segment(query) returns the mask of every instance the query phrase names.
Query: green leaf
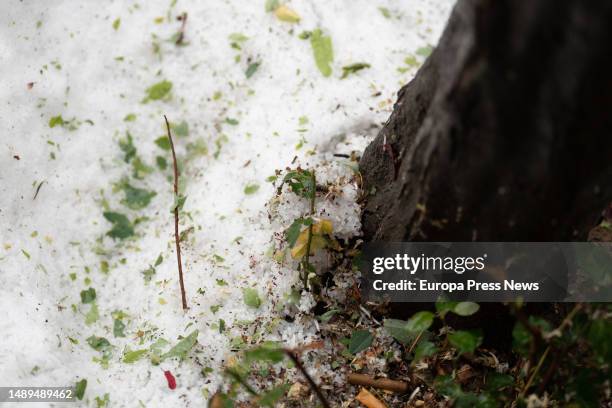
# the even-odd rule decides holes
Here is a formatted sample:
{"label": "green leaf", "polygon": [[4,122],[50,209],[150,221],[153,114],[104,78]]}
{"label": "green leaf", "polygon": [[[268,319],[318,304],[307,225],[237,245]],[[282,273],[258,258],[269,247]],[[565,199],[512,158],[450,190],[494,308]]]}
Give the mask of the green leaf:
{"label": "green leaf", "polygon": [[134,235],[134,229],[132,224],[126,216],[120,213],[109,211],[103,213],[103,215],[107,220],[113,224],[111,230],[107,232],[107,235],[114,239],[124,239]]}
{"label": "green leaf", "polygon": [[285,230],[285,236],[286,240],[290,247],[294,246],[301,231],[302,226],[304,223],[304,218],[298,218],[292,223],[290,227]]}
{"label": "green leaf", "polygon": [[336,315],[340,310],[338,309],[331,309],[327,311],[317,318],[323,323],[326,323],[330,321],[332,317]]}
{"label": "green leaf", "polygon": [[287,183],[291,188],[292,192],[299,196],[307,198],[312,198],[315,193],[316,193],[315,188],[313,181],[313,175],[310,171],[304,170],[288,171],[283,180],[283,183]]}
{"label": "green leaf", "polygon": [[312,34],[312,32],[310,31],[303,31],[297,36],[302,40],[306,40],[310,38]]}
{"label": "green leaf", "polygon": [[239,124],[239,121],[236,119],[227,117],[225,120],[226,123],[230,125],[235,126]]}
{"label": "green leaf", "polygon": [[223,279],[215,279],[218,286],[228,286],[228,283]]}
{"label": "green leaf", "polygon": [[225,321],[223,319],[219,319],[219,322],[218,327],[219,333],[223,333],[225,330]]}
{"label": "green leaf", "polygon": [[169,141],[168,137],[164,135],[157,138],[154,142],[157,146],[163,150],[168,151],[172,150],[171,149],[170,141]]}
{"label": "green leaf", "polygon": [[604,361],[608,362],[612,361],[612,322],[602,319],[593,320],[589,329],[587,337],[592,346],[593,349],[598,356]]}
{"label": "green leaf", "polygon": [[156,163],[158,167],[161,171],[164,171],[168,166],[167,162],[165,158],[161,156],[156,156]]}
{"label": "green leaf", "polygon": [[329,77],[332,73],[331,62],[332,64],[334,58],[331,37],[323,35],[321,29],[316,29],[311,33],[310,40],[316,65],[324,77]]}
{"label": "green leaf", "polygon": [[112,26],[115,31],[119,29],[121,22],[120,18],[117,18],[113,21]]}
{"label": "green leaf", "polygon": [[469,392],[463,392],[462,394],[456,397],[455,402],[453,406],[455,408],[499,408],[499,401],[494,400],[492,397],[485,393],[479,395]]}
{"label": "green leaf", "polygon": [[433,49],[433,47],[429,45],[427,46],[421,47],[417,49],[416,54],[423,57],[428,57],[431,53]]}
{"label": "green leaf", "polygon": [[162,355],[161,358],[162,360],[167,358],[178,357],[181,361],[185,358],[187,354],[193,347],[196,344],[199,331],[195,329],[192,333],[182,339],[173,347],[167,352]]}
{"label": "green leaf", "polygon": [[96,293],[95,289],[90,287],[86,290],[84,290],[80,292],[81,302],[85,304],[91,303],[95,301],[96,297]]}
{"label": "green leaf", "polygon": [[455,398],[463,394],[461,388],[458,384],[454,382],[451,376],[446,375],[436,377],[434,381],[434,388],[438,393],[451,398]]}
{"label": "green leaf", "polygon": [[461,302],[457,303],[453,309],[453,312],[458,315],[463,316],[469,316],[474,314],[479,310],[479,306],[477,303],[473,302],[465,301],[466,302]]}
{"label": "green leaf", "polygon": [[267,12],[271,12],[275,10],[280,5],[279,0],[266,0],[265,7],[265,11]]}
{"label": "green leaf", "polygon": [[173,124],[172,127],[173,130],[175,135],[179,137],[185,137],[189,135],[189,127],[186,121],[185,122],[184,120],[177,124]]}
{"label": "green leaf", "polygon": [[141,350],[127,351],[125,352],[123,358],[122,362],[130,364],[135,362],[142,358],[148,351],[147,349],[139,349]]}
{"label": "green leaf", "polygon": [[271,342],[266,342],[256,347],[245,351],[245,358],[247,363],[258,361],[264,361],[273,363],[273,364],[281,362],[284,359],[285,355],[282,349],[278,345],[277,343]]}
{"label": "green leaf", "polygon": [[447,301],[444,297],[440,297],[436,302],[435,304],[436,310],[441,317],[444,318],[444,317],[449,311],[453,311],[456,306],[459,302],[451,301]]}
{"label": "green leaf", "polygon": [[601,384],[605,380],[602,378],[597,381],[594,377],[594,369],[584,368],[576,371],[579,372],[573,372],[571,383],[565,389],[570,393],[574,393],[575,395],[576,406],[587,408],[601,406],[598,395],[601,391],[597,389],[597,384]]}
{"label": "green leaf", "polygon": [[253,62],[249,64],[245,73],[245,75],[247,79],[253,76],[258,69],[261,64],[260,60],[256,62]]}
{"label": "green leaf", "polygon": [[133,174],[134,178],[141,179],[148,174],[152,173],[153,169],[153,168],[144,163],[140,157],[136,156],[132,162]]}
{"label": "green leaf", "polygon": [[[522,355],[525,356],[529,354],[531,338],[531,334],[528,329],[524,327],[522,323],[517,322],[514,328],[512,333],[513,339],[513,350]],[[545,333],[551,330],[551,325],[545,320],[541,318],[534,316],[530,316],[528,319],[531,325],[535,326],[541,330]]]}
{"label": "green leaf", "polygon": [[136,115],[133,113],[129,113],[124,117],[124,121],[128,122],[132,122],[136,120]]}
{"label": "green leaf", "polygon": [[383,323],[385,331],[390,335],[396,340],[405,345],[409,345],[415,339],[419,332],[413,332],[408,329],[407,322],[403,320],[393,319],[385,319]]}
{"label": "green leaf", "polygon": [[148,268],[141,272],[143,274],[143,278],[145,282],[145,283],[149,283],[153,278],[156,272],[156,270],[153,266],[149,266]]}
{"label": "green leaf", "polygon": [[75,387],[75,396],[78,400],[82,400],[84,396],[87,386],[87,379],[81,379],[80,381],[76,382]]}
{"label": "green leaf", "polygon": [[492,372],[487,377],[485,387],[490,391],[496,391],[509,386],[513,385],[515,381],[511,375]]}
{"label": "green leaf", "polygon": [[111,345],[109,341],[106,338],[93,335],[86,339],[87,342],[94,350],[99,351],[104,351],[110,349]]}
{"label": "green leaf", "polygon": [[108,406],[110,402],[110,397],[109,393],[105,393],[102,397],[98,396],[95,397],[96,404],[97,408],[103,408],[108,407]]}
{"label": "green leaf", "polygon": [[138,210],[144,208],[149,205],[150,202],[153,197],[156,196],[156,192],[134,187],[125,181],[121,186],[124,192],[125,196],[121,203],[125,205],[129,208],[134,210]]}
{"label": "green leaf", "polygon": [[[231,33],[228,38],[233,42],[236,43],[241,43],[246,41],[250,38],[249,37],[241,33]],[[221,97],[219,96],[217,99],[218,99]]]}
{"label": "green leaf", "polygon": [[353,74],[363,69],[370,68],[370,64],[366,63],[355,63],[350,65],[344,66],[342,67],[343,73],[341,77],[341,79],[345,79],[348,75]]}
{"label": "green leaf", "polygon": [[437,352],[437,347],[430,341],[426,340],[422,340],[416,345],[414,352],[414,357],[413,362],[417,362],[423,358],[433,355]]}
{"label": "green leaf", "polygon": [[426,330],[432,325],[434,317],[434,313],[427,311],[422,311],[414,314],[407,322],[407,327],[406,325],[407,330],[414,333],[418,333]]}
{"label": "green leaf", "polygon": [[482,342],[482,333],[478,330],[472,330],[468,331],[457,331],[453,333],[449,334],[448,338],[451,345],[456,348],[459,354],[469,353],[473,353],[476,349]]}
{"label": "green leaf", "polygon": [[244,189],[244,193],[247,195],[251,195],[257,192],[258,191],[260,186],[257,184],[247,184]]}
{"label": "green leaf", "polygon": [[404,60],[404,62],[407,66],[412,67],[417,67],[421,64],[419,62],[414,55],[408,55]]}
{"label": "green leaf", "polygon": [[187,196],[185,195],[180,195],[176,196],[175,194],[175,199],[173,205],[171,209],[171,212],[174,212],[175,209],[182,210],[183,207],[185,202],[186,202]]}
{"label": "green leaf", "polygon": [[94,301],[91,305],[90,309],[85,316],[85,321],[86,325],[90,325],[96,322],[99,318],[99,313],[97,305]]}
{"label": "green leaf", "polygon": [[57,115],[59,116],[52,117],[50,118],[49,123],[49,127],[52,128],[56,126],[63,126],[65,122],[64,121],[61,115]]}
{"label": "green leaf", "polygon": [[438,376],[434,381],[434,388],[439,393],[454,400],[454,404],[451,406],[458,408],[495,408],[499,407],[498,401],[495,401],[490,395],[483,393],[480,396],[470,392],[464,392],[458,384],[454,382],[450,376]]}
{"label": "green leaf", "polygon": [[349,343],[348,350],[351,354],[356,354],[368,348],[372,344],[373,338],[372,334],[367,330],[356,330],[352,335]]}
{"label": "green leaf", "polygon": [[261,305],[261,300],[258,294],[257,290],[250,288],[244,288],[243,291],[243,299],[245,304],[250,307],[255,308],[259,308]]}
{"label": "green leaf", "polygon": [[113,333],[114,337],[125,337],[125,335],[124,330],[126,326],[125,325],[120,319],[114,319],[113,328]]}
{"label": "green leaf", "polygon": [[135,156],[137,151],[133,143],[133,139],[131,134],[128,131],[126,134],[126,138],[119,140],[119,145],[120,149],[124,152],[124,161],[127,163]]}
{"label": "green leaf", "polygon": [[170,92],[173,86],[172,82],[165,80],[157,83],[153,85],[146,89],[146,96],[143,102],[145,103],[151,100],[159,100],[167,96]]}
{"label": "green leaf", "polygon": [[154,264],[155,267],[160,266],[163,261],[163,257],[161,253],[160,253],[156,259],[155,263]]}
{"label": "green leaf", "polygon": [[289,384],[283,384],[273,387],[272,389],[266,392],[260,397],[258,402],[260,406],[271,407],[276,406],[276,402],[285,395],[289,388]]}
{"label": "green leaf", "polygon": [[383,7],[380,7],[378,8],[381,13],[385,18],[389,19],[391,18],[391,14],[389,10],[387,8]]}

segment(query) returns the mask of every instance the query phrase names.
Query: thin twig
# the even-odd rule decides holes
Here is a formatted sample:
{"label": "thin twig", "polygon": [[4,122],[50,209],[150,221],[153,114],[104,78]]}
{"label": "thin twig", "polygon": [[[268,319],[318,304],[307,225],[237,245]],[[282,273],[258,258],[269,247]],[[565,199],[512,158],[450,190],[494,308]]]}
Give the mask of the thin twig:
{"label": "thin twig", "polygon": [[529,362],[531,367],[535,362],[536,352],[543,341],[543,337],[540,329],[531,323],[520,308],[514,304],[514,313],[517,319],[527,330],[531,334],[529,356]]}
{"label": "thin twig", "polygon": [[576,303],[573,309],[569,312],[561,323],[557,328],[553,330],[546,336],[545,336],[548,341],[552,337],[557,336],[555,335],[561,336],[563,331],[565,327],[571,325],[575,316],[577,312],[581,309],[582,305],[581,303]]}
{"label": "thin twig", "polygon": [[542,379],[542,380],[538,388],[538,394],[543,394],[546,388],[546,386],[554,374],[560,360],[558,353],[555,359],[554,355],[552,359],[552,360]]}
{"label": "thin twig", "polygon": [[[550,344],[552,356],[552,361],[542,378],[542,380],[538,388],[538,393],[543,393],[548,383],[553,376],[558,366],[560,360],[559,356],[565,354],[565,348],[560,349],[552,344]],[[576,314],[582,307],[582,303],[576,303],[574,307],[557,328],[549,333],[545,336],[546,340],[550,340],[553,336],[557,336],[561,337],[566,326],[570,326],[571,325]]]}
{"label": "thin twig", "polygon": [[45,180],[44,180],[40,182],[37,187],[35,193],[33,197],[33,200],[37,200],[36,199],[42,186],[45,182]]}
{"label": "thin twig", "polygon": [[528,381],[523,389],[519,395],[522,398],[531,386],[534,380],[549,352],[552,346],[548,346],[540,358],[538,363],[537,365],[534,369]]}
{"label": "thin twig", "polygon": [[291,350],[287,349],[283,349],[284,353],[293,361],[295,365],[301,372],[304,376],[308,382],[313,391],[315,392],[324,408],[331,408],[331,406],[323,394],[321,390],[309,374],[301,363],[298,356]]}
{"label": "thin twig", "polygon": [[248,393],[254,396],[259,396],[258,392],[252,387],[250,385],[236,370],[231,368],[227,368],[225,373],[245,388]]}
{"label": "thin twig", "polygon": [[187,21],[187,13],[183,12],[178,18],[182,23],[179,31],[178,36],[175,42],[176,45],[182,45],[184,39],[186,23]]}
{"label": "thin twig", "polygon": [[174,181],[175,206],[174,209],[175,231],[175,239],[179,276],[179,280],[182,302],[182,307],[185,312],[188,309],[184,284],[182,266],[180,247],[179,220],[179,208],[178,204],[179,200],[178,187],[178,180],[179,176],[176,156],[169,123],[167,117],[164,115],[167,131],[168,138],[170,143],[173,161]]}
{"label": "thin twig", "polygon": [[[308,227],[308,239],[306,247],[306,252],[304,257],[302,269],[304,274],[303,278],[305,290],[308,286],[308,270],[310,265],[309,260],[310,253],[313,233],[313,228],[314,220],[310,220],[312,221]],[[311,217],[314,217],[315,213],[316,183],[316,179],[315,172],[316,171],[312,170],[312,192],[310,204],[310,213]]]}
{"label": "thin twig", "polygon": [[412,352],[421,338],[423,334],[424,331],[421,331],[415,339],[411,345],[408,351],[408,354],[412,353]]}

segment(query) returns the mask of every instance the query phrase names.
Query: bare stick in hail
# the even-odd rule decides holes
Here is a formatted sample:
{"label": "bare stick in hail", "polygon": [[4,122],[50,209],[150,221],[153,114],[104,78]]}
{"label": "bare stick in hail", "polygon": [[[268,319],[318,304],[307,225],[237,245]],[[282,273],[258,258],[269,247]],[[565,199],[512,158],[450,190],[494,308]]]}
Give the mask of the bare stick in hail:
{"label": "bare stick in hail", "polygon": [[167,117],[164,115],[167,131],[167,133],[171,149],[173,161],[174,181],[174,188],[175,200],[174,209],[175,239],[176,247],[180,289],[181,291],[182,305],[184,312],[188,309],[184,284],[182,266],[180,247],[179,224],[179,205],[178,182],[179,175],[175,151],[169,123]]}

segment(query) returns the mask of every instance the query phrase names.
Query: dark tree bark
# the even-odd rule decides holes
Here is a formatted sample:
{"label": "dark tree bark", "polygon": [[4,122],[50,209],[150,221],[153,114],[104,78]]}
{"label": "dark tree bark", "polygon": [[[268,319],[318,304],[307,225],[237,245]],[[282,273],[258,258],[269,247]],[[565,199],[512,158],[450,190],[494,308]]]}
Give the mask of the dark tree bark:
{"label": "dark tree bark", "polygon": [[378,136],[366,150],[360,162],[367,199],[363,215],[363,228],[366,240],[469,241],[552,241],[583,240],[612,197],[612,54],[612,2],[603,0],[577,1],[544,0],[530,1],[494,0],[459,0],[439,44],[411,82],[400,90],[393,113]]}

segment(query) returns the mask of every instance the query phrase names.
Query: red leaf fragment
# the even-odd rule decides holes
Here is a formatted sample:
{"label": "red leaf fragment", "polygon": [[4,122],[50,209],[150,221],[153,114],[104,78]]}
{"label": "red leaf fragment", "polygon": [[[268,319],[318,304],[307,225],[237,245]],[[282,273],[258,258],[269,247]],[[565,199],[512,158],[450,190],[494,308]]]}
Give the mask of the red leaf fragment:
{"label": "red leaf fragment", "polygon": [[169,371],[167,370],[163,372],[165,376],[168,384],[168,387],[173,390],[176,388],[176,380],[172,373]]}

